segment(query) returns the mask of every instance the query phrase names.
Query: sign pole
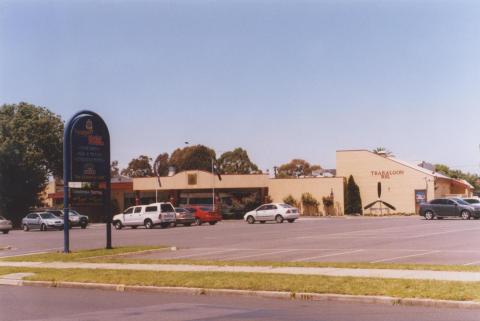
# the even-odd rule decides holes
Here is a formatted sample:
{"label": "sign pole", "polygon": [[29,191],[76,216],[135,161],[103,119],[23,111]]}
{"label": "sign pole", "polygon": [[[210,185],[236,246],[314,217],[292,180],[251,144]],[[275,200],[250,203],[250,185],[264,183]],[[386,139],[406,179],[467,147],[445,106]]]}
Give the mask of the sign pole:
{"label": "sign pole", "polygon": [[71,125],[72,121],[70,121],[64,132],[63,158],[63,162],[64,192],[64,218],[64,248],[63,253],[70,253],[69,242],[69,185],[71,169],[71,164],[70,139],[70,135]]}

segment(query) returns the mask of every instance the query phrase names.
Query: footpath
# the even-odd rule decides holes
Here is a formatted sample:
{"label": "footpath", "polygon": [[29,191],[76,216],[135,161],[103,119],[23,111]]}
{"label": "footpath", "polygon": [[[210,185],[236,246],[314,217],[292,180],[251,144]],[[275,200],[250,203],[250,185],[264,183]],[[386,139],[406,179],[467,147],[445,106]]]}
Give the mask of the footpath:
{"label": "footpath", "polygon": [[0,262],[0,267],[16,267],[66,269],[94,269],[117,270],[152,271],[207,272],[232,272],[255,273],[268,273],[279,274],[302,275],[332,276],[343,277],[362,277],[375,278],[398,279],[430,280],[443,281],[480,282],[480,272],[435,271],[421,270],[374,269],[329,268],[301,267],[279,267],[257,266],[230,266],[198,265],[174,264],[135,264],[113,263],[95,263],[73,262]]}

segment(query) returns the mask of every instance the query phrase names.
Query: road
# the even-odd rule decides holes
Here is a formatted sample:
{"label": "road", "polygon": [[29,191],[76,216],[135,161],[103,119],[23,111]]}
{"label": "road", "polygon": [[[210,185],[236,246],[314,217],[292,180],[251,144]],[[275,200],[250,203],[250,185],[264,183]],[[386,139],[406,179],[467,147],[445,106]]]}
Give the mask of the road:
{"label": "road", "polygon": [[[480,243],[480,220],[471,220],[465,221],[456,219],[427,221],[417,217],[390,217],[386,218],[322,218],[318,219],[306,218],[291,224],[287,223],[279,224],[274,223],[249,225],[242,221],[226,221],[213,226],[208,225],[147,230],[140,228],[135,230],[128,228],[113,231],[113,246],[128,245],[165,245],[178,247],[178,251],[165,251],[145,255],[141,257],[157,258],[243,260],[295,261],[302,262],[322,261],[445,264],[480,265],[480,249],[475,245]],[[0,247],[11,246],[10,250],[0,250],[0,257],[43,251],[61,250],[63,245],[63,233],[59,231],[36,232],[12,231],[9,235],[0,235]],[[102,248],[105,244],[105,225],[94,225],[85,230],[71,229],[71,244],[73,250],[83,248]]]}
{"label": "road", "polygon": [[447,309],[346,303],[331,302],[288,301],[284,300],[246,297],[214,296],[199,296],[174,294],[128,293],[92,290],[52,288],[18,287],[0,286],[0,315],[2,321],[39,320],[62,321],[84,320],[93,321],[121,321],[164,320],[172,321],[183,320],[246,320],[279,321],[283,320],[348,321],[398,321],[402,320],[431,321],[463,320],[462,321],[478,320],[478,310]]}

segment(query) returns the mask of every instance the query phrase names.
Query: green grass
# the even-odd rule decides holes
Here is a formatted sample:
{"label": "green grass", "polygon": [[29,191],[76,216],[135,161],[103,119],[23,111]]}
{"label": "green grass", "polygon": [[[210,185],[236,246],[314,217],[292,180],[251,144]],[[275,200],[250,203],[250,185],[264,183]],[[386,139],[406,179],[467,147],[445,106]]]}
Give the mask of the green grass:
{"label": "green grass", "polygon": [[0,259],[0,261],[21,262],[74,262],[83,261],[87,259],[108,259],[110,256],[130,254],[138,252],[157,250],[162,250],[167,247],[155,246],[127,246],[125,247],[119,247],[108,250],[106,249],[95,249],[74,251],[70,253],[56,252],[19,256]]}
{"label": "green grass", "polygon": [[139,252],[150,251],[163,251],[168,250],[168,247],[162,246],[132,246],[128,247],[120,247],[109,250],[104,249],[82,250],[66,254],[60,252],[52,253],[36,254],[0,259],[0,261],[23,262],[78,262],[101,263],[140,264],[181,264],[215,266],[258,266],[281,267],[317,267],[365,269],[390,269],[413,270],[448,271],[471,272],[480,272],[480,266],[447,265],[383,263],[345,262],[289,262],[267,261],[227,261],[205,260],[171,259],[156,259],[134,258],[122,257],[125,255],[131,255]]}
{"label": "green grass", "polygon": [[232,289],[266,291],[278,291],[294,293],[302,292],[359,295],[377,295],[404,298],[427,298],[444,300],[469,301],[480,301],[480,281],[475,283],[419,280],[386,279],[368,278],[338,277],[249,273],[203,272],[168,272],[73,269],[64,270],[29,268],[0,268],[0,274],[24,272],[33,272],[37,274],[26,279],[30,280],[59,282],[63,281],[78,282],[154,286],[185,287],[216,289]]}

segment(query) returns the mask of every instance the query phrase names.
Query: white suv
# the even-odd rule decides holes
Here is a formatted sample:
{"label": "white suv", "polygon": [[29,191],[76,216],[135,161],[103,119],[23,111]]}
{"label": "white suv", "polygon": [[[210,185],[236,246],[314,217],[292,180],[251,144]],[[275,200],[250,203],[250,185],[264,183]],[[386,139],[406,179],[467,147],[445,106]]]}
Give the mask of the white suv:
{"label": "white suv", "polygon": [[268,204],[265,204],[252,211],[248,212],[244,215],[244,220],[251,224],[255,223],[255,221],[260,221],[260,223],[264,223],[267,221],[275,221],[278,223],[282,223],[285,219],[290,223],[292,223],[299,218],[299,213],[298,209],[290,205],[281,203],[272,203]]}
{"label": "white suv", "polygon": [[125,226],[130,226],[133,228],[143,225],[146,229],[150,229],[159,224],[162,227],[168,227],[171,223],[175,223],[176,217],[175,211],[171,203],[151,203],[153,204],[135,206],[127,208],[123,213],[115,215],[112,220],[114,227],[118,230]]}

